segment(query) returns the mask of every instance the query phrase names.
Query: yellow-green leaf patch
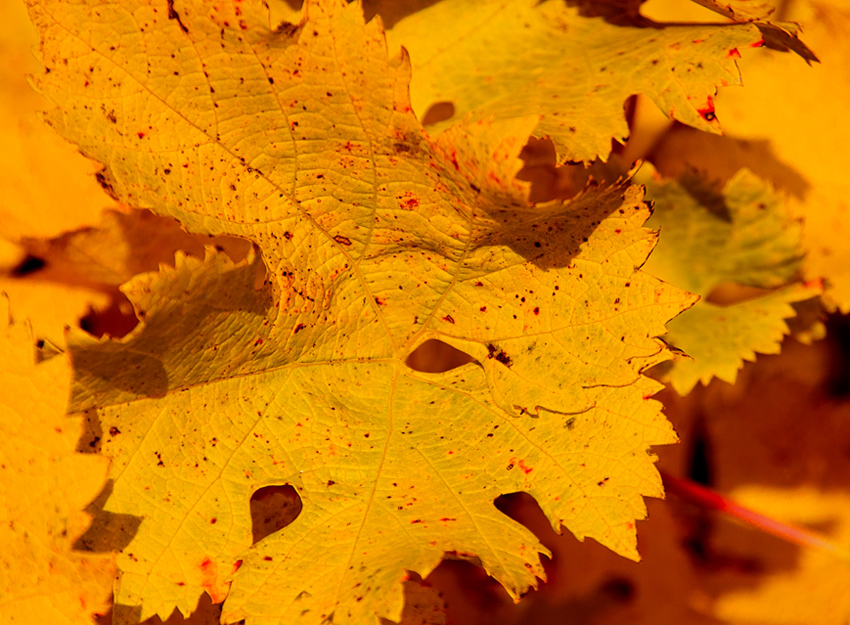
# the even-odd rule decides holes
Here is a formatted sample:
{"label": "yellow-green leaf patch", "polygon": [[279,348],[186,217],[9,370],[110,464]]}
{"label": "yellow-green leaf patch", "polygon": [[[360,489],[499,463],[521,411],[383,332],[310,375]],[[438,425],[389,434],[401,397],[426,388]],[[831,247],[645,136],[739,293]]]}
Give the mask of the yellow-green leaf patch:
{"label": "yellow-green leaf patch", "polygon": [[[653,179],[648,167],[640,176],[647,183],[647,194],[654,204],[654,213],[647,225],[661,229],[661,240],[643,269],[666,281],[701,295],[703,299],[668,325],[670,331],[666,339],[693,359],[677,358],[665,377],[679,393],[686,394],[699,382],[707,383],[715,376],[732,384],[744,360],[753,360],[756,353],[778,353],[781,339],[789,331],[785,320],[796,315],[791,303],[818,296],[820,286],[793,282],[799,277],[803,255],[801,244],[802,225],[787,205],[786,198],[746,169],[741,169],[720,191],[695,175],[688,175],[679,181]],[[707,300],[718,288],[729,284],[760,289],[754,294],[750,291],[733,303],[718,303]]]}

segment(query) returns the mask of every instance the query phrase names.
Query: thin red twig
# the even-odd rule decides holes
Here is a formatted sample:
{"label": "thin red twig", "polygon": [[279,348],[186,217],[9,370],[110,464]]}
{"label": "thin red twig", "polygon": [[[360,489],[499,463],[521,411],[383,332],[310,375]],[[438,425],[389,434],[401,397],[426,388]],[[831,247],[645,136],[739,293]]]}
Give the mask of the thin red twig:
{"label": "thin red twig", "polygon": [[850,552],[847,548],[837,545],[825,537],[810,531],[775,519],[752,510],[710,489],[689,480],[675,477],[662,471],[661,475],[667,491],[680,497],[704,507],[717,510],[758,529],[797,545],[815,548],[828,552],[846,561],[850,561]]}

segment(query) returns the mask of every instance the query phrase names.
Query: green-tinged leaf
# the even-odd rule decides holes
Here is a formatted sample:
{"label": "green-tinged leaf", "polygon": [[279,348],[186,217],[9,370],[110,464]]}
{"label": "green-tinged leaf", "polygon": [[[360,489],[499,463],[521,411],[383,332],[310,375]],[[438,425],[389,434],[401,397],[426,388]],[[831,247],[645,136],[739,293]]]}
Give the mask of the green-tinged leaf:
{"label": "green-tinged leaf", "polygon": [[[780,289],[799,277],[802,259],[802,225],[787,205],[786,198],[747,170],[742,168],[720,191],[693,175],[684,176],[679,182],[653,179],[650,173],[640,173],[646,183],[648,196],[654,203],[654,213],[648,224],[661,230],[661,241],[643,269],[657,277],[701,295],[704,299],[669,324],[668,341],[694,360],[677,359],[664,376],[680,394],[686,394],[699,382],[707,383],[715,376],[732,383],[744,360],[753,360],[756,353],[778,353],[781,339],[789,330],[784,320],[795,315],[791,303],[818,296],[819,285],[796,284]],[[755,298],[719,305],[706,300],[719,287],[728,283],[777,291],[756,294]]]}
{"label": "green-tinged leaf", "polygon": [[[71,336],[75,376],[73,410],[94,409],[103,453],[111,457],[114,488],[106,510],[143,517],[137,535],[119,556],[118,604],[141,605],[141,616],[191,610],[204,590],[224,604],[225,623],[375,623],[378,616],[398,620],[406,570],[426,575],[447,552],[479,561],[516,598],[544,576],[537,538],[494,508],[499,494],[525,490],[536,498],[554,526],[595,539],[628,557],[637,558],[634,522],[646,515],[642,496],[662,493],[648,447],[676,440],[652,395],[660,386],[640,373],[669,356],[659,337],[666,321],[691,304],[693,297],[638,270],[655,243],[641,189],[624,183],[588,188],[571,201],[531,206],[526,185],[515,180],[520,152],[539,116],[497,122],[469,119],[432,140],[409,108],[407,56],[389,59],[379,21],[364,25],[360,6],[333,0],[307,2],[300,26],[269,30],[262,2],[211,3],[175,0],[169,11],[153,0],[37,0],[29,8],[43,38],[42,55],[49,70],[37,83],[60,106],[46,116],[59,131],[107,167],[100,178],[120,200],[178,218],[191,232],[242,236],[256,247],[241,263],[211,248],[203,261],[178,253],[174,267],[136,277],[123,287],[143,323],[119,341]],[[261,487],[287,484],[296,488],[304,507],[293,523],[252,546],[251,496]],[[406,366],[410,353],[434,338],[468,354],[472,362],[443,373],[423,373]]]}
{"label": "green-tinged leaf", "polygon": [[818,296],[819,289],[801,284],[796,284],[754,299],[726,306],[701,301],[684,314],[668,324],[670,342],[683,350],[692,359],[678,358],[666,378],[681,395],[686,395],[698,383],[708,384],[714,376],[732,385],[744,361],[753,361],[757,353],[768,354],[779,353],[782,340],[790,332],[786,320],[797,315],[791,304]]}
{"label": "green-tinged leaf", "polygon": [[485,0],[443,1],[401,20],[388,34],[391,47],[403,46],[410,53],[414,71],[410,90],[414,109],[421,117],[434,103],[451,102],[455,117],[434,127],[440,129],[469,113],[479,120],[491,116],[506,120],[538,112],[543,117],[533,134],[552,137],[561,160],[587,161],[609,156],[612,138],[619,140],[629,135],[623,108],[626,99],[632,94],[645,93],[670,117],[707,131],[720,132],[712,101],[717,87],[741,83],[736,64],[737,48],[755,43],[762,37],[756,27],[748,24],[668,26],[653,24],[615,25],[600,18],[584,17],[580,10],[557,1],[511,0],[492,2]]}

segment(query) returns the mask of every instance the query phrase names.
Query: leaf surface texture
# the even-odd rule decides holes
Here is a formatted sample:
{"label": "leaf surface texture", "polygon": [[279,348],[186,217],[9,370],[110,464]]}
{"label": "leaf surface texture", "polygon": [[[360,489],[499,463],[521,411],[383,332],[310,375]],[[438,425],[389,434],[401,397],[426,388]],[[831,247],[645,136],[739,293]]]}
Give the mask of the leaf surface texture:
{"label": "leaf surface texture", "polygon": [[[669,357],[658,337],[667,321],[692,303],[693,297],[638,270],[656,241],[642,225],[649,214],[639,187],[622,184],[589,187],[572,201],[531,206],[526,185],[516,181],[520,151],[540,117],[464,121],[433,139],[414,117],[407,94],[410,66],[406,55],[390,59],[379,22],[364,24],[360,5],[313,1],[304,6],[302,23],[271,30],[261,2],[31,2],[48,72],[37,83],[59,106],[46,115],[49,123],[105,167],[101,181],[122,202],[176,218],[191,232],[243,237],[255,247],[241,262],[210,247],[203,260],[178,253],[173,266],[136,277],[122,287],[142,323],[123,340],[97,340],[77,332],[70,340],[75,371],[72,410],[94,409],[103,432],[102,451],[113,459],[107,511],[143,517],[137,534],[120,556],[116,602],[165,616],[175,607],[188,614],[202,591],[224,604],[225,622],[371,623],[378,617],[399,618],[405,570],[426,574],[448,553],[477,560],[516,597],[545,576],[538,555],[545,550],[528,530],[497,511],[492,502],[499,494],[524,490],[536,497],[552,523],[636,559],[634,520],[646,516],[642,496],[662,494],[649,446],[676,440],[651,396],[659,387],[640,371]],[[293,523],[253,545],[249,498],[261,487],[287,484],[296,488],[304,507]],[[469,355],[474,362],[436,375],[416,371],[404,364],[415,348],[435,338]]]}
{"label": "leaf surface texture", "polygon": [[[408,49],[414,69],[410,92],[414,109],[421,116],[435,103],[451,102],[454,113],[453,121],[469,114],[476,118],[510,119],[536,113],[542,116],[534,135],[552,137],[561,160],[584,161],[608,157],[612,139],[623,140],[629,133],[622,107],[630,95],[645,93],[670,117],[703,130],[720,132],[712,100],[718,87],[741,83],[735,60],[738,47],[754,44],[762,37],[756,27],[748,24],[671,26],[623,16],[593,17],[586,7],[571,7],[562,2],[464,0],[439,2],[400,21],[388,33],[390,44]],[[434,128],[444,128],[450,122],[444,122]]]}

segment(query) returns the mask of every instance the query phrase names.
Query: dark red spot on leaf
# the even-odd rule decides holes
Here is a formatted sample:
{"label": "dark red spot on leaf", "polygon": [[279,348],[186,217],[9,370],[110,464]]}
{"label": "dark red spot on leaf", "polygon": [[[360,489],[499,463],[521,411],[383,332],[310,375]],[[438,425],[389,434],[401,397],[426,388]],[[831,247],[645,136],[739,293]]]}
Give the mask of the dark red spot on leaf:
{"label": "dark red spot on leaf", "polygon": [[697,111],[704,120],[708,122],[712,122],[716,120],[715,110],[713,102],[713,99],[710,95],[707,99],[706,104],[702,108],[698,108]]}

